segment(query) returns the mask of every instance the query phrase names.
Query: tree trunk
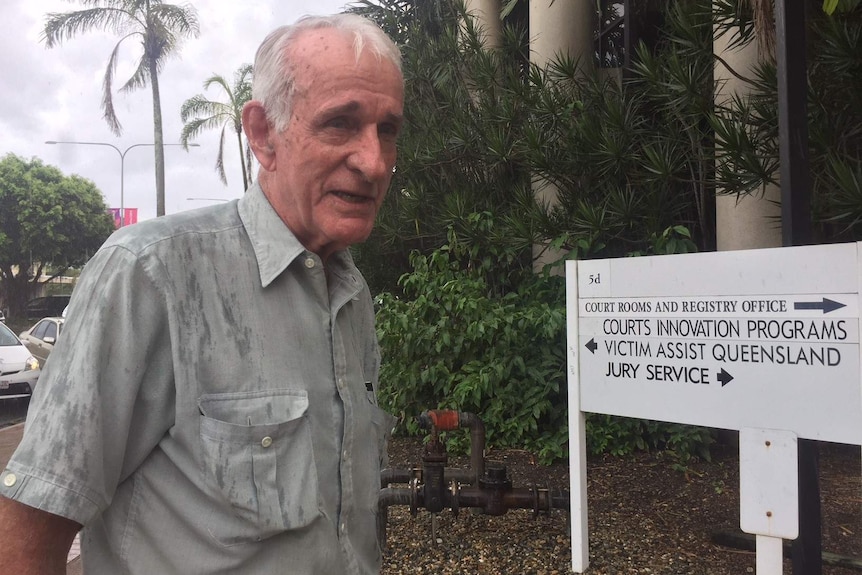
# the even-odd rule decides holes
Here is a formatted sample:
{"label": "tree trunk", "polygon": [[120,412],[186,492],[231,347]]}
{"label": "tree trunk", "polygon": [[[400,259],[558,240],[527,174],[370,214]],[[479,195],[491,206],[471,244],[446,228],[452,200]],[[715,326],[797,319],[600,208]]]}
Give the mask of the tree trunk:
{"label": "tree trunk", "polygon": [[26,305],[30,298],[31,290],[31,285],[25,264],[20,264],[17,276],[12,274],[10,269],[6,271],[2,284],[2,296],[4,310],[7,311],[7,323],[11,320],[16,322],[25,319],[25,315]]}
{"label": "tree trunk", "polygon": [[240,158],[242,170],[243,192],[247,190],[250,184],[248,176],[246,167],[245,156],[243,148],[242,135],[241,131],[237,133],[239,150],[240,154]]}
{"label": "tree trunk", "polygon": [[164,149],[162,119],[159,85],[158,81],[157,62],[151,61],[149,66],[153,103],[154,141],[155,171],[157,200],[156,205],[156,216],[159,217],[165,215],[165,172]]}
{"label": "tree trunk", "polygon": [[248,141],[246,141],[245,152],[246,165],[248,170],[248,181],[246,190],[251,186],[255,178],[253,168],[251,149]]}

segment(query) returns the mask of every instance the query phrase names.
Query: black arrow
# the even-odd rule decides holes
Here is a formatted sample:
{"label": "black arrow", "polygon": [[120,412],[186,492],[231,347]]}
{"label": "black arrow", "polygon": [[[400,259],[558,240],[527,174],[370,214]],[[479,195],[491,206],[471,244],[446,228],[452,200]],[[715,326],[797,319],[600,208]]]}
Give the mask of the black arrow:
{"label": "black arrow", "polygon": [[598,348],[598,344],[594,341],[594,338],[591,338],[585,345],[586,348],[594,354],[596,349]]}
{"label": "black arrow", "polygon": [[722,368],[721,367],[721,371],[717,373],[717,378],[719,382],[721,382],[722,388],[728,383],[734,379],[732,375],[731,375]]}
{"label": "black arrow", "polygon": [[828,313],[846,306],[845,304],[831,300],[827,298],[823,298],[821,302],[794,302],[794,309],[799,310],[822,310],[824,314]]}

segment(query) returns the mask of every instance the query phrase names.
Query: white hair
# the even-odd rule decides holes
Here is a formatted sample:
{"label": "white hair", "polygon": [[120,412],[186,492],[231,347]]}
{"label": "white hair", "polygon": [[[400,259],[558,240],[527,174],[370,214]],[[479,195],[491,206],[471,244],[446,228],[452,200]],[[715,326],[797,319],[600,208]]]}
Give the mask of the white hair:
{"label": "white hair", "polygon": [[275,128],[276,132],[281,132],[288,126],[294,93],[296,88],[294,63],[289,60],[289,49],[292,43],[304,32],[309,30],[330,28],[354,34],[353,46],[358,60],[366,46],[376,55],[379,60],[385,59],[390,62],[401,72],[401,55],[399,49],[387,35],[372,21],[356,14],[338,14],[326,16],[304,16],[291,25],[281,26],[270,33],[261,44],[256,53],[253,71],[252,97],[262,103],[268,120]]}

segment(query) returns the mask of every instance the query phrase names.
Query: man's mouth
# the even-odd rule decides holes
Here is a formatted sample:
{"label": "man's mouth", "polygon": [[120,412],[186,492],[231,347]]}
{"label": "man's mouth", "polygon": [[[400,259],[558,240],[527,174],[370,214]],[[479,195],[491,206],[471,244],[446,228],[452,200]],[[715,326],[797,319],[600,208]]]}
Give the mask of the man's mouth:
{"label": "man's mouth", "polygon": [[359,204],[371,202],[373,201],[373,198],[367,196],[361,195],[339,190],[331,192],[331,193],[340,199],[347,202],[352,203]]}

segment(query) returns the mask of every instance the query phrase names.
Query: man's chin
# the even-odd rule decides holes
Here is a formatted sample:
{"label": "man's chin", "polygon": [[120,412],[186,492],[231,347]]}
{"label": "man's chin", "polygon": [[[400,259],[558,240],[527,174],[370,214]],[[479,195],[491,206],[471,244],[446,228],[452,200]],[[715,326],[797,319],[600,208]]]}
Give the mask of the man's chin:
{"label": "man's chin", "polygon": [[352,245],[364,242],[371,234],[373,223],[366,225],[358,225],[340,226],[329,235],[331,248],[331,252],[339,251],[348,248]]}

